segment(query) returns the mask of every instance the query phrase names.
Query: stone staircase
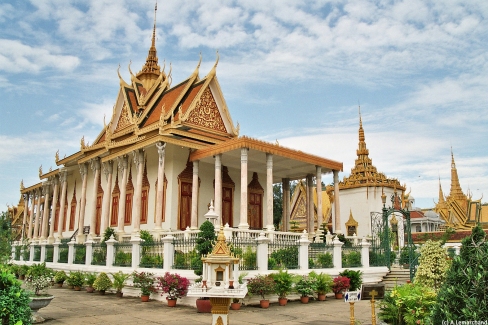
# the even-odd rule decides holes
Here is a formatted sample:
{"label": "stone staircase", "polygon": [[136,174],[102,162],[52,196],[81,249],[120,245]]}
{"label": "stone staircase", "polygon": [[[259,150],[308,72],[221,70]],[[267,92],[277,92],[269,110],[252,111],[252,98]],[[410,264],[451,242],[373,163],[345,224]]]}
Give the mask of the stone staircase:
{"label": "stone staircase", "polygon": [[407,281],[411,279],[410,278],[409,270],[397,267],[392,267],[390,272],[385,276],[383,278],[382,283],[385,284],[385,290],[390,290],[396,285],[401,285],[407,283]]}

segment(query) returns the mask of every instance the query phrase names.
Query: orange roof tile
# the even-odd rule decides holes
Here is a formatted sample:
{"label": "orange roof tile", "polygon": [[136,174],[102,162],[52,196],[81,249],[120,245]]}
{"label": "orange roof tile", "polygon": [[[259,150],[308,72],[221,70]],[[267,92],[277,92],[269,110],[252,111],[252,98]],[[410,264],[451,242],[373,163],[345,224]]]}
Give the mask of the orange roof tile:
{"label": "orange roof tile", "polygon": [[192,86],[188,95],[184,100],[184,101],[181,106],[181,115],[184,115],[194,99],[200,90],[204,82],[204,81],[201,82]]}

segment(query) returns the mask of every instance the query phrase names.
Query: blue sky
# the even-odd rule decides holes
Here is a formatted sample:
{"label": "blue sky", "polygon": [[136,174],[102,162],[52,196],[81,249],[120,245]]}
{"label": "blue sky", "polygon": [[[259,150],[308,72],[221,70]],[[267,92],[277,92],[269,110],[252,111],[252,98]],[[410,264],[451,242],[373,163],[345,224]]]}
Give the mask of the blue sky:
{"label": "blue sky", "polygon": [[[452,146],[462,187],[465,193],[469,188],[475,200],[488,193],[488,2],[463,0],[416,1],[357,0],[345,1],[242,1],[168,0],[158,2],[156,43],[160,64],[173,65],[173,85],[188,77],[194,69],[202,52],[203,61],[200,73],[203,78],[214,63],[218,48],[220,56],[217,75],[234,122],[240,124],[240,134],[262,139],[343,162],[344,170],[340,177],[349,175],[358,147],[358,102],[360,104],[367,145],[374,165],[389,177],[397,178],[409,188],[419,207],[431,207],[437,201],[439,177],[446,195],[450,186],[450,155]],[[154,12],[154,1],[136,0],[33,0],[29,1],[2,1],[0,8],[0,205],[18,203],[21,178],[27,187],[39,182],[38,169],[42,163],[44,171],[55,166],[54,155],[59,148],[61,157],[78,151],[81,136],[91,143],[103,126],[104,115],[110,116],[119,86],[117,68],[120,63],[122,77],[129,82],[128,63],[135,73],[143,66],[150,44]],[[332,176],[324,176],[324,182],[330,183]]]}

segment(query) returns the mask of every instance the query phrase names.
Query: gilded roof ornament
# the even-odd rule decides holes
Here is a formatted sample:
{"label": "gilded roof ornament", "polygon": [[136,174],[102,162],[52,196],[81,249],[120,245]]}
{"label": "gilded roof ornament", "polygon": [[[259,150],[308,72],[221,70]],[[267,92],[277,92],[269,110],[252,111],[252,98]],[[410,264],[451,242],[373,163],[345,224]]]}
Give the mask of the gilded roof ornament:
{"label": "gilded roof ornament", "polygon": [[191,76],[192,77],[198,76],[200,66],[202,61],[202,58],[201,51],[199,55],[200,55],[199,61],[194,71]]}
{"label": "gilded roof ornament", "polygon": [[20,183],[20,190],[24,190],[25,189],[23,181],[23,178]]}
{"label": "gilded roof ornament", "polygon": [[235,131],[236,129],[236,136],[239,136],[240,126],[238,121],[237,124]]}
{"label": "gilded roof ornament", "polygon": [[132,62],[131,59],[128,66],[128,69],[131,76],[131,80],[132,79],[136,78],[132,71],[130,67]]}
{"label": "gilded roof ornament", "polygon": [[41,164],[39,168],[39,177],[41,177],[43,175],[42,164]]}
{"label": "gilded roof ornament", "polygon": [[59,148],[55,154],[55,162],[57,163],[59,160]]}
{"label": "gilded roof ornament", "polygon": [[83,135],[80,141],[80,143],[81,149],[85,149],[86,147],[84,136]]}
{"label": "gilded roof ornament", "polygon": [[208,74],[206,78],[209,78],[215,76],[216,72],[216,70],[219,60],[219,54],[217,49],[216,54],[216,61],[213,67],[209,73]]}

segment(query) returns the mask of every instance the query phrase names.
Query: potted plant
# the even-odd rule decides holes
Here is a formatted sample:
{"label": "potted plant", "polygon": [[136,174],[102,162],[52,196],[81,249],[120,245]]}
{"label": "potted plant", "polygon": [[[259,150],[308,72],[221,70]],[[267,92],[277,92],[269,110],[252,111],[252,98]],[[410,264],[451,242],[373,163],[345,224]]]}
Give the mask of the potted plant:
{"label": "potted plant", "polygon": [[69,274],[70,283],[73,287],[75,291],[79,291],[82,289],[81,288],[85,282],[85,275],[83,272],[79,271],[74,271]]}
{"label": "potted plant", "polygon": [[98,290],[101,295],[105,294],[105,291],[111,287],[112,287],[112,282],[108,276],[105,272],[101,272],[97,277],[93,284],[94,289]]}
{"label": "potted plant", "polygon": [[186,296],[190,282],[187,278],[179,275],[167,272],[161,277],[157,278],[158,282],[158,286],[162,291],[162,295],[167,294],[167,301],[169,307],[175,307],[177,299]]}
{"label": "potted plant", "polygon": [[29,305],[30,300],[28,293],[20,287],[22,283],[16,279],[14,275],[6,268],[4,268],[0,264],[0,307],[0,324],[31,324],[31,309]]}
{"label": "potted plant", "polygon": [[120,271],[119,272],[113,273],[111,273],[111,274],[113,278],[113,286],[116,290],[116,296],[119,297],[123,297],[123,294],[122,289],[124,288],[126,281],[130,276],[130,274],[126,274]]}
{"label": "potted plant", "polygon": [[339,277],[340,276],[346,277],[350,279],[348,291],[355,291],[360,289],[362,284],[362,272],[360,271],[356,271],[347,269],[339,273]]}
{"label": "potted plant", "polygon": [[40,264],[34,264],[30,266],[25,279],[27,286],[33,289],[33,295],[30,297],[31,301],[29,305],[33,313],[31,318],[36,322],[41,322],[45,319],[38,314],[38,310],[45,307],[50,303],[54,296],[50,295],[46,293],[44,294],[42,293],[44,289],[48,288],[51,284],[54,272],[50,269],[46,267],[45,262]]}
{"label": "potted plant", "polygon": [[93,293],[94,291],[93,285],[96,280],[97,276],[97,274],[95,273],[94,273],[89,272],[85,273],[85,279],[84,283],[87,285],[86,290],[87,293]]}
{"label": "potted plant", "polygon": [[238,298],[233,298],[231,304],[230,308],[233,310],[239,310],[241,306],[240,299]]}
{"label": "potted plant", "polygon": [[315,278],[311,277],[303,276],[298,281],[295,286],[295,290],[299,293],[301,297],[300,298],[302,303],[308,303],[309,300],[309,296],[313,295],[317,289],[317,282]]}
{"label": "potted plant", "polygon": [[275,283],[272,277],[268,275],[258,275],[253,278],[249,279],[247,283],[248,291],[249,296],[256,295],[261,296],[260,304],[261,308],[269,308],[269,300],[266,299],[265,296],[275,292]]}
{"label": "potted plant", "polygon": [[[208,220],[201,224],[199,228],[200,232],[197,234],[195,250],[197,254],[192,258],[192,266],[194,266],[194,271],[196,275],[201,276],[203,272],[203,263],[201,259],[204,255],[210,254],[213,248],[213,244],[216,238],[214,225]],[[197,313],[210,313],[212,308],[210,301],[208,297],[201,297],[196,300]],[[204,286],[206,285],[204,280]]]}
{"label": "potted plant", "polygon": [[275,284],[275,292],[278,296],[278,301],[280,306],[285,306],[287,303],[287,295],[292,291],[293,283],[294,278],[292,274],[288,273],[288,271],[279,270],[279,273],[274,273],[270,275],[273,279]]}
{"label": "potted plant", "polygon": [[333,283],[332,290],[335,294],[336,299],[342,299],[344,291],[349,288],[350,284],[350,282],[349,278],[343,276],[339,276],[333,279]]}
{"label": "potted plant", "polygon": [[315,278],[316,282],[316,291],[318,296],[318,300],[321,301],[325,301],[326,299],[326,294],[331,291],[333,283],[332,278],[331,276],[325,273],[323,273],[317,274],[317,273],[313,271],[308,275],[312,278]]}
{"label": "potted plant", "polygon": [[21,265],[18,270],[19,278],[19,280],[23,280],[25,279],[25,275],[26,275],[29,269],[29,266],[24,264],[25,265]]}
{"label": "potted plant", "polygon": [[155,292],[155,288],[153,286],[154,282],[153,273],[145,272],[134,272],[132,274],[133,286],[140,289],[141,291],[141,302],[145,302],[149,301],[149,297],[151,293],[151,292]]}
{"label": "potted plant", "polygon": [[68,277],[64,270],[60,270],[56,272],[55,271],[54,280],[54,281],[58,287],[62,287],[64,282]]}

